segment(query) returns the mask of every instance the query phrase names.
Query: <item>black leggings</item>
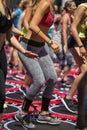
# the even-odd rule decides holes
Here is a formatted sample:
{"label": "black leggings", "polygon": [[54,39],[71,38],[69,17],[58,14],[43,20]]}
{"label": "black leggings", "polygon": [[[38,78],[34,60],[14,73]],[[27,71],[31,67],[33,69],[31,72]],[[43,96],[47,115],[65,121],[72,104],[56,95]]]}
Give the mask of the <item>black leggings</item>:
{"label": "black leggings", "polygon": [[7,61],[5,51],[3,46],[2,50],[0,50],[0,113],[3,113],[3,106],[5,99],[5,83],[7,72]]}

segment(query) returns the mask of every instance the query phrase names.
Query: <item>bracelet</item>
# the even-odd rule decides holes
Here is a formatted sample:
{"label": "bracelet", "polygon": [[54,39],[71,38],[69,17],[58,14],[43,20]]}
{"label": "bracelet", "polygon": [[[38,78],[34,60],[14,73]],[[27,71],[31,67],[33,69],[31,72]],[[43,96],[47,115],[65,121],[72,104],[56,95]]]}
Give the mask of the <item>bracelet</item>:
{"label": "bracelet", "polygon": [[85,47],[84,46],[84,45],[80,45],[79,48]]}
{"label": "bracelet", "polygon": [[39,34],[41,30],[40,30],[35,34],[38,35]]}
{"label": "bracelet", "polygon": [[54,41],[50,40],[51,41],[49,45],[48,43],[49,47],[51,47],[52,44],[53,46],[53,42]]}

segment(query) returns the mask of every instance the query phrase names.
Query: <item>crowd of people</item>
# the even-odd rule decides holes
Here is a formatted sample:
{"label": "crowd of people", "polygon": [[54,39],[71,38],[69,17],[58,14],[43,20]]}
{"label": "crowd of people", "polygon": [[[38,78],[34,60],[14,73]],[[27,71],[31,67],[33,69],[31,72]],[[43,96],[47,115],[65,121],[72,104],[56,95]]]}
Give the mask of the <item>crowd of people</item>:
{"label": "crowd of people", "polygon": [[[46,123],[52,125],[60,124],[61,120],[50,115],[49,110],[49,105],[52,98],[52,93],[54,89],[59,76],[63,73],[63,77],[60,83],[65,84],[64,88],[68,86],[67,80],[68,74],[76,63],[79,69],[79,73],[71,85],[70,89],[67,95],[63,99],[61,96],[61,101],[67,110],[72,113],[78,114],[77,127],[81,130],[87,128],[87,122],[86,116],[81,116],[81,111],[83,110],[84,98],[80,97],[84,94],[81,87],[85,87],[87,74],[86,75],[87,69],[86,71],[87,59],[87,30],[87,0],[84,0],[84,3],[81,3],[77,8],[74,0],[67,0],[64,5],[60,10],[60,12],[57,11],[58,7],[55,3],[55,0],[21,0],[17,8],[12,11],[9,7],[11,0],[0,0],[0,58],[0,120],[3,113],[4,108],[3,108],[5,101],[5,83],[7,72],[7,67],[17,68],[18,74],[25,75],[24,83],[19,89],[24,95],[24,101],[21,110],[15,115],[15,119],[20,122],[25,129],[32,129],[36,127],[30,120],[30,116],[29,109],[35,97],[40,90],[40,89],[44,87],[44,90],[42,96],[42,102],[41,111],[38,116],[39,117],[35,120],[39,123]],[[7,63],[5,48],[7,40],[9,45],[10,49],[8,64]],[[77,107],[73,102],[73,96],[78,89],[78,98]],[[59,65],[55,70],[54,63],[56,63]],[[86,112],[82,112],[83,113],[87,114]],[[25,88],[28,86],[28,89]],[[80,95],[82,91],[83,93]],[[84,121],[82,121],[83,119],[84,117]]]}

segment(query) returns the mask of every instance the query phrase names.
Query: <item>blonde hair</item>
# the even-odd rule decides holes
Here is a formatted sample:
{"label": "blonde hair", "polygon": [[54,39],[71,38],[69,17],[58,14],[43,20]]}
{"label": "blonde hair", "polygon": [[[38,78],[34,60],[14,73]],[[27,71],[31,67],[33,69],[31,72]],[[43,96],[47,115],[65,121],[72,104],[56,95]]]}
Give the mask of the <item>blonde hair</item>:
{"label": "blonde hair", "polygon": [[3,15],[5,15],[5,10],[4,6],[6,6],[6,0],[0,0],[0,13]]}
{"label": "blonde hair", "polygon": [[34,15],[35,12],[37,8],[39,3],[41,0],[31,0],[32,2],[32,4],[30,5],[32,8],[32,14]]}

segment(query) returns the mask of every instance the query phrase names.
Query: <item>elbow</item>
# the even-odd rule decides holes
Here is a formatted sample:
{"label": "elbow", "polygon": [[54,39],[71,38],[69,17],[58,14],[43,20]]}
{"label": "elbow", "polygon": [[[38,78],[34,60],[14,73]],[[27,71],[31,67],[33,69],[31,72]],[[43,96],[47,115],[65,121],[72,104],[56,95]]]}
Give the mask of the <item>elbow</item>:
{"label": "elbow", "polygon": [[34,32],[35,32],[36,28],[36,26],[32,21],[29,27],[30,30]]}

